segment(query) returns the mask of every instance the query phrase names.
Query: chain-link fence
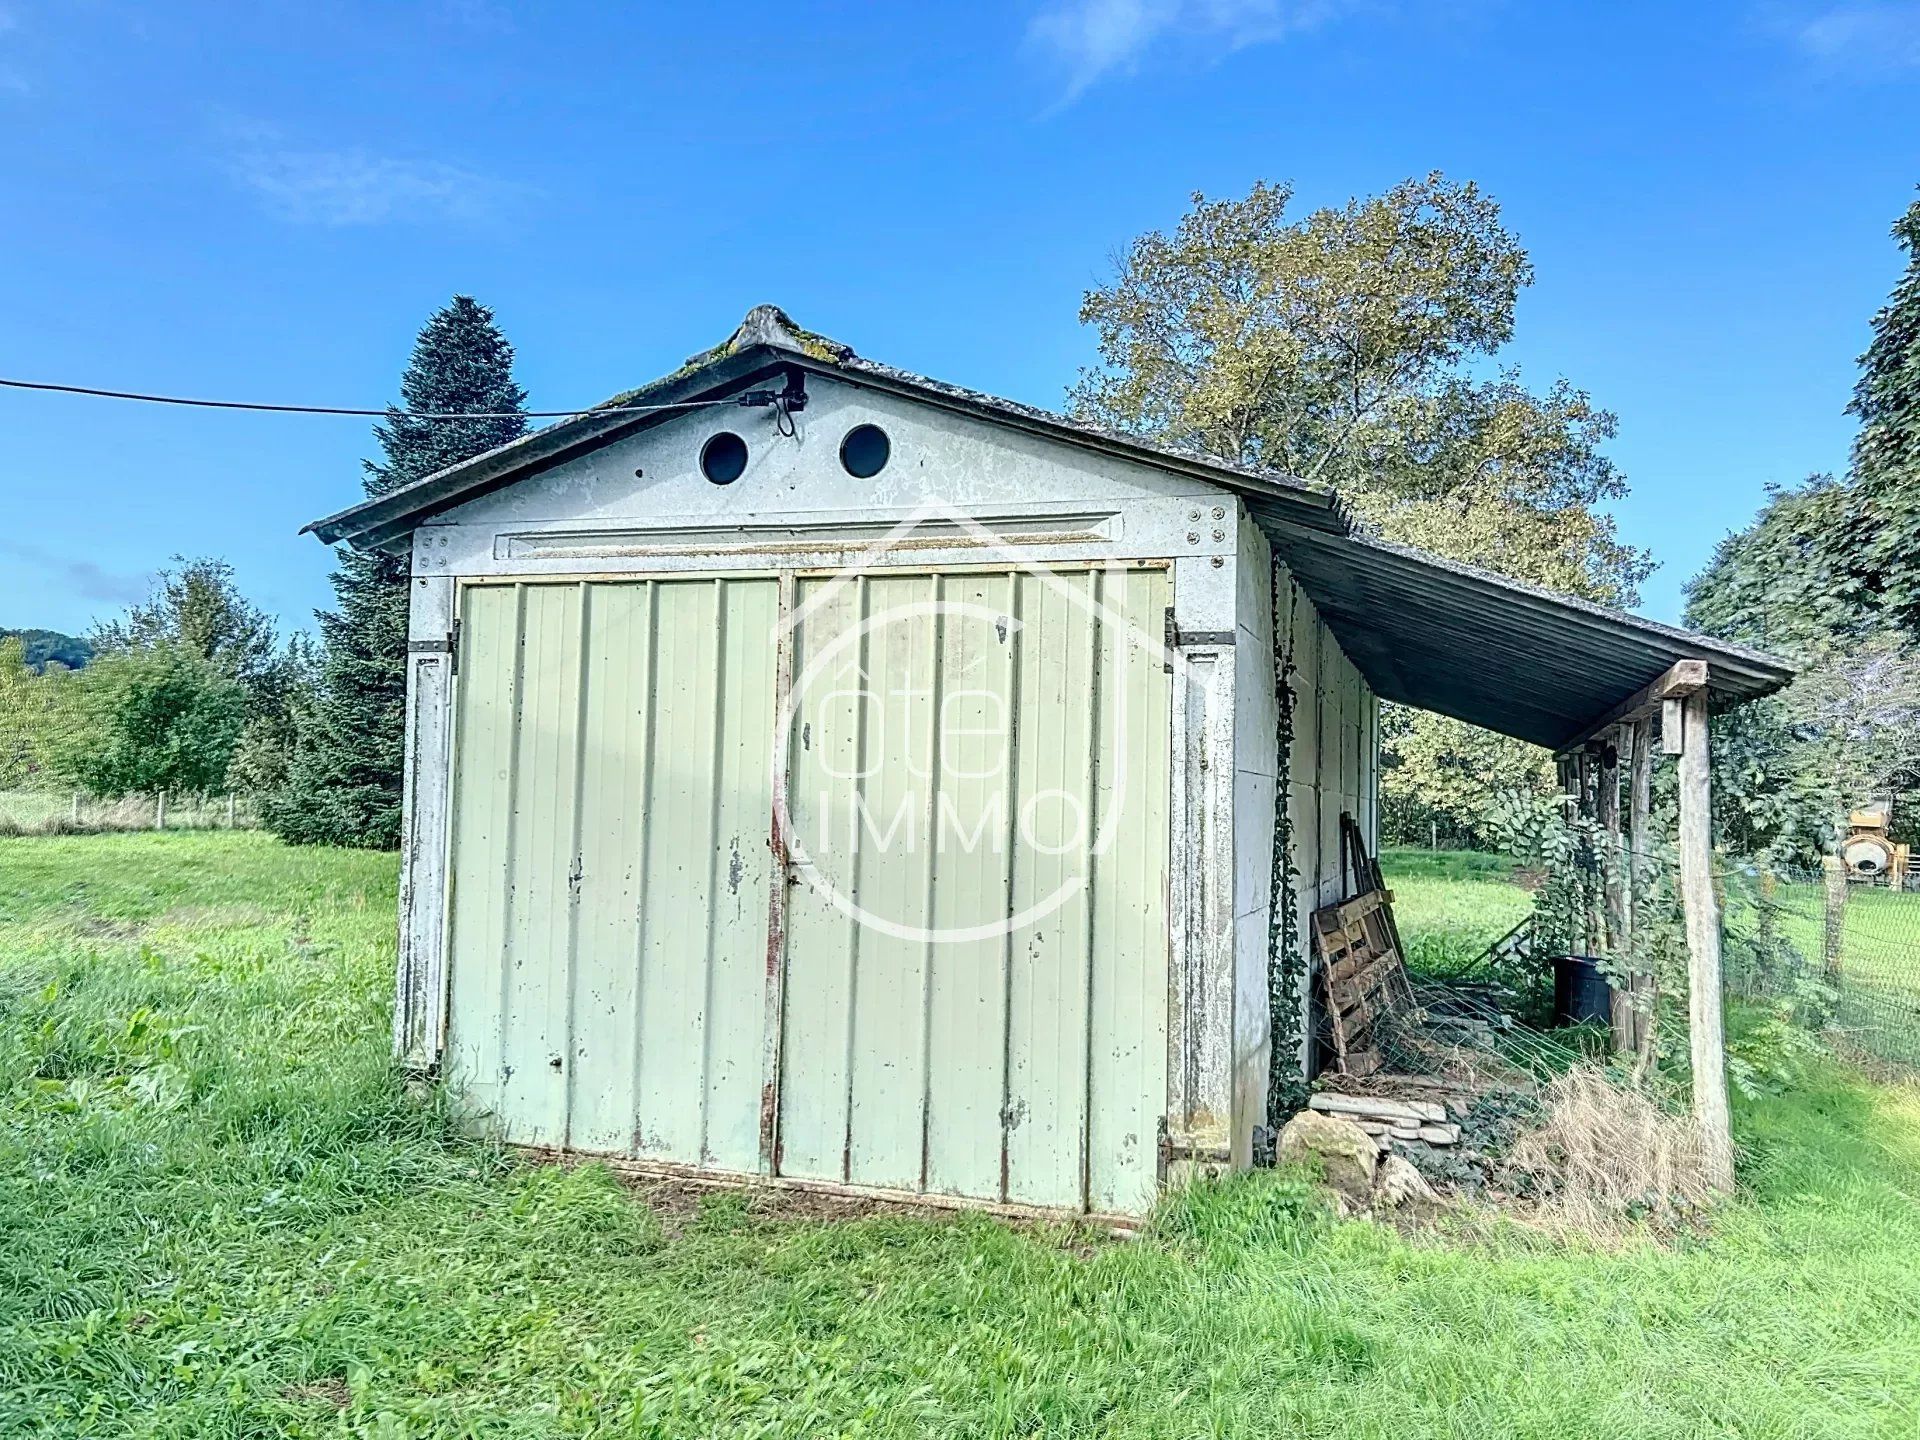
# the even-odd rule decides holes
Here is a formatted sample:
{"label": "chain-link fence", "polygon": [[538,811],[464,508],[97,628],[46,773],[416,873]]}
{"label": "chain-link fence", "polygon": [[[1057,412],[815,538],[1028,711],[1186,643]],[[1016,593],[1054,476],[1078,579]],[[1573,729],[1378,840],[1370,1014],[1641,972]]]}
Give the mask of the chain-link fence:
{"label": "chain-link fence", "polygon": [[1778,871],[1755,865],[1743,875],[1753,899],[1730,896],[1728,911],[1728,982],[1733,993],[1768,1000],[1780,998],[1790,987],[1815,996],[1830,1037],[1846,1051],[1905,1068],[1920,1069],[1920,892],[1911,876],[1852,876],[1838,869],[1783,868]]}

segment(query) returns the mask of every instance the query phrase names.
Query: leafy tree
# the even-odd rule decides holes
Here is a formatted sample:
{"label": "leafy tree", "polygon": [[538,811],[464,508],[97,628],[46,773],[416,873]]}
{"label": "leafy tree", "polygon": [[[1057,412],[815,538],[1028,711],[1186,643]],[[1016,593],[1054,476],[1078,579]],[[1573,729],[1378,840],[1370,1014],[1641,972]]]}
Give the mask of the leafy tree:
{"label": "leafy tree", "polygon": [[[267,824],[288,841],[392,848],[399,843],[403,765],[408,558],[404,553],[342,551],[333,579],[337,608],[319,615],[323,647],[310,703],[297,709],[298,731],[283,786],[261,806]],[[384,459],[366,462],[363,487],[371,499],[523,435],[525,393],[512,377],[513,351],[488,309],[467,296],[456,296],[421,329],[401,383],[401,407],[391,407],[375,431]],[[423,418],[430,414],[455,414],[463,419]]]}
{"label": "leafy tree", "polygon": [[1853,497],[1846,546],[1850,572],[1857,583],[1877,593],[1881,603],[1911,635],[1920,636],[1920,203],[1917,199],[1895,223],[1892,234],[1908,258],[1905,272],[1886,304],[1872,319],[1873,339],[1860,361],[1861,373],[1848,411],[1861,421],[1852,454]]}
{"label": "leafy tree", "polygon": [[1209,200],[1199,194],[1171,236],[1152,232],[1137,239],[1123,256],[1114,283],[1086,292],[1079,317],[1097,330],[1102,367],[1083,376],[1073,397],[1091,419],[1311,480],[1364,488],[1378,482],[1378,462],[1398,460],[1429,399],[1463,360],[1490,354],[1511,337],[1517,292],[1531,280],[1531,266],[1517,241],[1500,226],[1497,205],[1471,184],[1455,185],[1436,173],[1289,223],[1292,186],[1260,182],[1241,200]]}
{"label": "leafy tree", "polygon": [[[1753,524],[1721,541],[1707,567],[1687,584],[1686,622],[1694,628],[1778,654],[1802,666],[1817,664],[1838,645],[1876,635],[1883,625],[1877,598],[1847,564],[1845,537],[1854,500],[1848,485],[1817,473],[1795,487],[1773,487]],[[1714,805],[1717,831],[1730,846],[1746,853],[1772,852],[1803,862],[1830,845],[1833,808],[1831,766],[1823,766],[1809,749],[1808,719],[1791,691],[1744,707],[1716,721]]]}
{"label": "leafy tree", "polygon": [[215,664],[177,644],[164,642],[147,648],[129,648],[101,657],[75,680],[77,723],[67,727],[55,745],[52,768],[65,780],[94,794],[111,798],[133,793],[208,793],[222,788],[245,720],[247,696],[240,682]]}
{"label": "leafy tree", "polygon": [[0,637],[0,790],[34,787],[53,777],[49,767],[60,741],[75,725],[75,685],[64,665],[49,661],[39,670],[29,658],[28,642],[21,634]]}
{"label": "leafy tree", "polygon": [[1783,694],[1782,701],[1802,741],[1804,782],[1823,801],[1837,831],[1843,831],[1849,810],[1894,789],[1913,789],[1920,778],[1920,656],[1903,633],[1887,632],[1826,647]]}
{"label": "leafy tree", "polygon": [[175,555],[172,567],[159,572],[148,600],[131,606],[121,618],[96,626],[91,642],[96,654],[175,647],[210,664],[251,691],[265,691],[278,683],[275,673],[281,657],[272,618],[240,594],[231,564],[214,558],[189,559]]}
{"label": "leafy tree", "polygon": [[214,558],[188,559],[175,555],[172,566],[160,571],[148,599],[129,608],[120,618],[97,625],[92,637],[93,650],[101,656],[144,655],[171,650],[204,663],[211,672],[237,683],[245,701],[243,742],[232,750],[243,763],[216,788],[254,794],[283,780],[292,743],[293,692],[311,668],[307,641],[297,636],[282,649],[272,619],[239,591],[231,564]]}
{"label": "leafy tree", "polygon": [[294,634],[265,677],[252,705],[228,774],[228,789],[254,797],[277,797],[288,785],[292,757],[302,726],[311,713],[316,692],[319,657],[315,646],[306,635]]}
{"label": "leafy tree", "polygon": [[1799,661],[1838,637],[1871,633],[1880,623],[1876,598],[1846,564],[1844,537],[1853,500],[1848,488],[1829,475],[1815,474],[1796,487],[1769,487],[1766,502],[1750,527],[1723,538],[1705,569],[1686,584],[1686,623],[1718,636]]}
{"label": "leafy tree", "polygon": [[[1565,381],[1534,394],[1511,372],[1478,379],[1468,369],[1511,339],[1517,295],[1533,278],[1530,262],[1488,195],[1436,173],[1290,221],[1291,187],[1260,183],[1242,200],[1199,197],[1172,233],[1142,235],[1122,256],[1114,281],[1085,295],[1080,314],[1097,332],[1101,365],[1081,378],[1072,398],[1082,414],[1108,425],[1336,486],[1382,534],[1489,569],[1606,603],[1631,604],[1651,566],[1645,553],[1623,545],[1603,507],[1627,487],[1600,447],[1614,434],[1615,418]],[[1476,839],[1489,793],[1552,784],[1546,753],[1439,716],[1409,711],[1386,717],[1383,798],[1390,833],[1424,838],[1432,821],[1457,838]]]}

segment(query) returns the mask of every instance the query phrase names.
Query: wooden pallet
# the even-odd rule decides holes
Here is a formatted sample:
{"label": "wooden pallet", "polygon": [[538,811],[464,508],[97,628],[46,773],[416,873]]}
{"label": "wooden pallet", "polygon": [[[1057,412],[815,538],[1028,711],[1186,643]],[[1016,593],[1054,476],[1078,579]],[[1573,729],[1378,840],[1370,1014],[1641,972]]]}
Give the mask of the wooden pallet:
{"label": "wooden pallet", "polygon": [[1339,1072],[1360,1077],[1379,1071],[1383,1063],[1379,1045],[1382,1018],[1398,1011],[1410,1014],[1414,1001],[1392,917],[1392,892],[1379,887],[1314,913],[1311,922],[1316,968]]}

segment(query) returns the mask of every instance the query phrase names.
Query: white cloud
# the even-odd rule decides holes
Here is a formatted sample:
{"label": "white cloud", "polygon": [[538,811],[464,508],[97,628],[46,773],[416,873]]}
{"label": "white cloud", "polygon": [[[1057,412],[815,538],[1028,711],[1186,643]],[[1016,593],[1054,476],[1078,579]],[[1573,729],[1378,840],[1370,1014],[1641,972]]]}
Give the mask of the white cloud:
{"label": "white cloud", "polygon": [[1786,31],[1806,54],[1832,68],[1883,72],[1920,67],[1920,0],[1867,0],[1863,3],[1828,6],[1810,14],[1803,10],[1790,17],[1776,15],[1776,27]]}
{"label": "white cloud", "polygon": [[237,180],[260,197],[273,212],[293,222],[342,227],[401,222],[445,221],[474,224],[495,219],[531,193],[526,187],[444,162],[396,158],[359,149],[329,150],[290,148],[273,143],[271,137],[255,136],[237,148],[232,167]]}
{"label": "white cloud", "polygon": [[1067,65],[1069,100],[1106,74],[1131,72],[1150,51],[1163,47],[1180,46],[1223,52],[1273,40],[1312,27],[1353,6],[1353,0],[1055,0],[1030,23],[1029,40]]}

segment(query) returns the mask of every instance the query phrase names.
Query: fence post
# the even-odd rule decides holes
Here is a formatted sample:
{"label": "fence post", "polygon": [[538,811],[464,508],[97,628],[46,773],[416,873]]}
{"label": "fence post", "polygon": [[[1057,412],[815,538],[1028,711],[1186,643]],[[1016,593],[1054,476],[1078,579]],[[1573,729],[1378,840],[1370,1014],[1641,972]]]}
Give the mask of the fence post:
{"label": "fence post", "polygon": [[230,791],[226,799],[226,828],[230,830],[235,829],[235,795]]}
{"label": "fence post", "polygon": [[1841,857],[1829,855],[1822,858],[1825,877],[1825,926],[1823,958],[1825,975],[1828,979],[1837,981],[1841,975],[1844,944],[1845,914],[1849,891],[1846,867]]}
{"label": "fence post", "polygon": [[71,804],[71,823],[77,828],[80,823],[81,809],[81,796],[79,791],[73,793]]}
{"label": "fence post", "polygon": [[163,832],[166,828],[166,792],[163,790],[156,792],[155,816],[154,829]]}

